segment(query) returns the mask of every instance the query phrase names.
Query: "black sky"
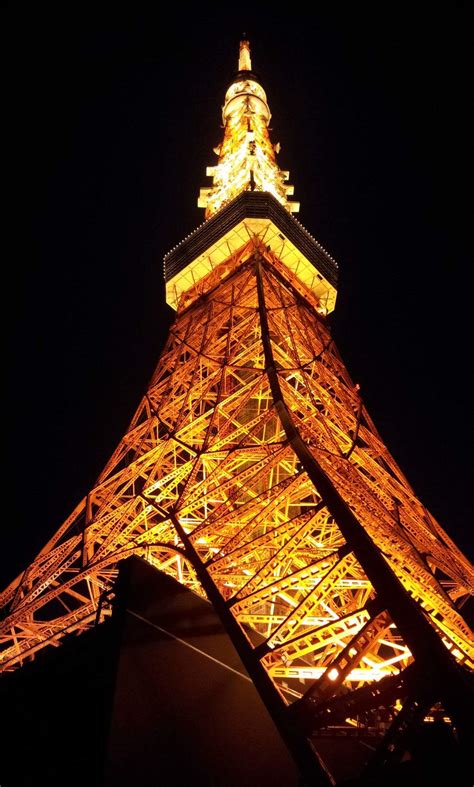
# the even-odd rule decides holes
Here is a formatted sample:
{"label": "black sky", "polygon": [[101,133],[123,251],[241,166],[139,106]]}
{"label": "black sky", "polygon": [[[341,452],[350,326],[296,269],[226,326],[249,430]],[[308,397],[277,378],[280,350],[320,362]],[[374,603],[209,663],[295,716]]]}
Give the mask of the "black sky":
{"label": "black sky", "polygon": [[280,165],[289,170],[301,207],[300,220],[340,263],[340,296],[332,324],[340,350],[383,437],[423,501],[464,550],[473,554],[470,466],[472,462],[470,227],[471,200],[470,47],[468,4],[447,3],[442,8],[371,4],[350,11],[341,3],[302,17],[300,8],[287,5],[287,17],[265,4],[242,15],[203,5],[191,15],[181,5],[166,23],[158,10],[131,14],[23,6],[3,21],[8,54],[4,71],[4,182],[9,204],[4,231],[5,394],[4,499],[8,501],[0,531],[0,586],[12,578],[29,561],[87,491],[123,433],[154,368],[173,314],[163,301],[162,256],[204,219],[195,201],[220,135],[220,106],[235,68],[239,36],[244,29],[251,39],[254,66],[263,78],[273,115],[272,139],[281,143]]}

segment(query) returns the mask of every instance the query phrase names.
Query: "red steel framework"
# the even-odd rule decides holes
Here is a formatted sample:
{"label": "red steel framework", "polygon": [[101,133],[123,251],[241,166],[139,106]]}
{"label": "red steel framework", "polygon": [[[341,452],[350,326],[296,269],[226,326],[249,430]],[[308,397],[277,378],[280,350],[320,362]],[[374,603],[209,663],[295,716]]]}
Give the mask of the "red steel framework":
{"label": "red steel framework", "polygon": [[302,771],[329,785],[331,779],[316,752],[313,736],[333,725],[348,732],[368,724],[379,706],[386,708],[390,723],[373,760],[372,768],[394,757],[407,726],[421,722],[437,704],[462,739],[469,723],[464,696],[474,661],[474,639],[459,610],[474,588],[473,567],[420,502],[381,439],[335,347],[325,318],[335,304],[337,267],[333,259],[291,215],[299,206],[289,202],[288,174],[279,170],[268,130],[270,115],[264,91],[251,68],[248,43],[242,42],[238,72],[225,97],[224,134],[216,166],[207,170],[215,182],[201,191],[200,204],[207,208],[206,222],[164,258],[168,300],[178,313],[149,386],[127,431],[93,488],[25,571],[0,596],[4,617],[0,632],[0,668],[7,672],[29,661],[46,645],[58,645],[65,634],[80,633],[111,616],[118,565],[126,558],[136,554],[212,602]]}

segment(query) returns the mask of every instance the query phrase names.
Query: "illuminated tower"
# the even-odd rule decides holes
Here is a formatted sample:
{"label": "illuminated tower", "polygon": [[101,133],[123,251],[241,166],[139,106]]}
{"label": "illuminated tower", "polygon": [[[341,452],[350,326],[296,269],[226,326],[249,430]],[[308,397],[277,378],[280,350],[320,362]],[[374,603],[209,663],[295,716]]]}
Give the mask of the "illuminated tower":
{"label": "illuminated tower", "polygon": [[[126,557],[139,556],[211,602],[303,774],[330,784],[318,754],[318,736],[336,727],[342,736],[356,729],[375,730],[377,748],[370,767],[374,770],[404,753],[406,731],[420,725],[436,706],[453,725],[460,740],[468,733],[465,694],[474,661],[473,637],[458,609],[474,589],[473,568],[417,498],[382,441],[334,345],[325,317],[336,307],[337,263],[293,216],[299,205],[288,199],[294,192],[276,161],[277,147],[270,141],[268,126],[271,117],[264,89],[252,69],[248,41],[240,45],[239,69],[225,96],[223,140],[216,150],[218,162],[207,170],[214,183],[200,190],[199,205],[205,209],[205,222],[164,257],[167,301],[178,313],[150,384],[128,429],[97,482],[32,563],[0,596],[5,618],[1,627],[0,666],[9,672],[70,633],[85,631],[111,615],[118,566]],[[381,732],[379,708],[385,709],[385,736]]]}

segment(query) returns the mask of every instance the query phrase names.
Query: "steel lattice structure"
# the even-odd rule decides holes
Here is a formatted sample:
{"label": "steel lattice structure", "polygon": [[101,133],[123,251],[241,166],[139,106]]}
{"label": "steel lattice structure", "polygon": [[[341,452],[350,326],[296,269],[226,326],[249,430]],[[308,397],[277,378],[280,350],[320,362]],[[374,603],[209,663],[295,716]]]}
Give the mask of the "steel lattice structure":
{"label": "steel lattice structure", "polygon": [[[224,140],[213,183],[201,196],[208,208],[208,220],[165,258],[168,297],[178,314],[147,391],[127,431],[96,484],[29,567],[0,597],[6,616],[1,628],[0,665],[8,671],[29,660],[44,646],[58,644],[67,633],[84,631],[111,614],[118,564],[136,554],[213,602],[251,675],[303,770],[319,773],[320,766],[308,741],[313,732],[335,721],[348,727],[358,724],[364,713],[384,704],[393,722],[378,755],[382,761],[401,726],[440,702],[460,729],[464,723],[461,696],[466,672],[474,667],[474,639],[458,609],[474,588],[474,572],[468,561],[419,501],[376,430],[331,338],[326,316],[334,306],[336,263],[290,214],[297,204],[285,202],[288,191],[269,146],[266,98],[251,69],[244,44],[238,73],[226,97]],[[248,164],[251,174],[225,190],[227,166],[243,172]],[[274,175],[277,188],[264,187]]]}

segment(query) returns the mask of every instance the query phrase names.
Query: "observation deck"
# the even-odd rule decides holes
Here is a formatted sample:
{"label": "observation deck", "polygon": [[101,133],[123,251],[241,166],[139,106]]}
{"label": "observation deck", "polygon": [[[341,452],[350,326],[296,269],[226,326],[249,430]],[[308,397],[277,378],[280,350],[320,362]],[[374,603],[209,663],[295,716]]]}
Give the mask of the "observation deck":
{"label": "observation deck", "polygon": [[305,228],[269,192],[244,191],[185,238],[164,257],[164,271],[167,303],[176,310],[183,294],[244,246],[252,238],[256,238],[278,257],[281,262],[305,285],[311,290],[321,304],[321,313],[328,314],[334,310],[337,292],[338,267],[336,262]]}

